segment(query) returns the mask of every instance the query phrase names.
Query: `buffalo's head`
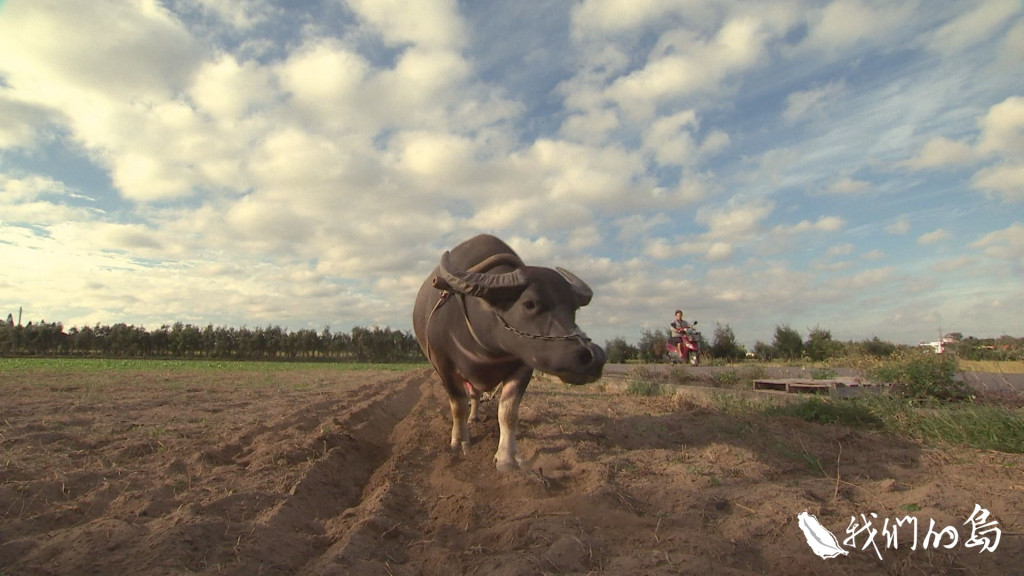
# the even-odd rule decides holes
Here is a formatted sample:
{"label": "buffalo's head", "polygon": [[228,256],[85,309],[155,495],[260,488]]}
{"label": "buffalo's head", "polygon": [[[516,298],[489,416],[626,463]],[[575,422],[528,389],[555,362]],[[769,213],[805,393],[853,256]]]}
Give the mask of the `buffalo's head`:
{"label": "buffalo's head", "polygon": [[583,384],[597,380],[601,375],[606,359],[605,351],[589,339],[576,323],[576,310],[590,303],[593,293],[588,285],[566,269],[525,266],[513,255],[501,255],[488,259],[491,266],[512,270],[501,272],[477,271],[487,266],[487,261],[466,271],[452,265],[448,251],[442,257],[435,283],[436,287],[478,298],[481,307],[486,313],[474,319],[472,329],[475,337],[490,348],[517,356],[533,368],[554,375],[570,384]]}

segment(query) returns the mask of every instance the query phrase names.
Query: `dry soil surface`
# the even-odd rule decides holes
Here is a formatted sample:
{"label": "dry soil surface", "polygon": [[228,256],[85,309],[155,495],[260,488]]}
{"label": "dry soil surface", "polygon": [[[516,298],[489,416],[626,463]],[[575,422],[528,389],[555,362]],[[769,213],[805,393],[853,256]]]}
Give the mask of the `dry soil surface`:
{"label": "dry soil surface", "polygon": [[[359,372],[324,369],[267,373],[199,371],[0,375],[0,575],[9,576],[56,574],[446,574],[1021,574],[1024,555],[1024,456],[957,448],[933,448],[863,430],[813,424],[785,417],[737,417],[672,396],[642,397],[606,392],[601,384],[570,388],[549,380],[534,381],[523,403],[519,433],[523,471],[501,475],[491,465],[498,436],[494,402],[483,405],[488,419],[472,426],[473,448],[467,458],[448,453],[449,406],[430,370]],[[852,517],[874,519],[876,552],[863,531],[845,556],[825,560],[812,553],[796,519],[806,509],[843,542]],[[926,548],[903,526],[895,549],[883,539],[883,520],[907,516],[918,518],[920,541],[934,519],[936,532],[950,526],[959,536],[952,548]],[[972,524],[964,524],[978,503],[991,512],[1002,537],[994,552],[966,546]]]}

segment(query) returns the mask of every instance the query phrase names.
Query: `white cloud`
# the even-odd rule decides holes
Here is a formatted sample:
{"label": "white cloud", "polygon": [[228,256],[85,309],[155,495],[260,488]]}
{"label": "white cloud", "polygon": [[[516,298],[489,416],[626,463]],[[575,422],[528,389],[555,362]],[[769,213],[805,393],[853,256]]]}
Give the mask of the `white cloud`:
{"label": "white cloud", "polygon": [[845,87],[842,82],[832,82],[825,86],[804,91],[793,92],[786,98],[786,108],[783,113],[785,120],[796,121],[809,116],[816,116],[827,110],[831,101],[842,95]]}
{"label": "white cloud", "polygon": [[694,161],[697,147],[694,141],[693,132],[699,128],[699,121],[694,110],[688,110],[670,116],[659,118],[652,123],[644,135],[644,145],[652,151],[656,160],[662,165],[680,165]]}
{"label": "white cloud", "polygon": [[1016,158],[1024,158],[1024,97],[1018,96],[1013,96],[991,107],[987,113],[979,122],[982,132],[977,148],[979,154],[992,155],[1001,155]]}
{"label": "white cloud", "polygon": [[894,271],[893,267],[887,266],[862,271],[849,278],[845,278],[836,281],[836,285],[847,291],[858,289],[878,288],[880,285],[888,282],[894,278]]}
{"label": "white cloud", "polygon": [[697,211],[696,221],[705,225],[709,228],[705,236],[714,239],[746,238],[758,231],[761,227],[762,222],[771,214],[774,208],[774,203],[769,200],[734,198],[725,206],[703,207]]}
{"label": "white cloud", "polygon": [[240,63],[231,54],[222,54],[216,59],[205,61],[198,70],[189,91],[199,110],[209,114],[211,118],[232,127],[246,116],[259,109],[271,106],[276,95],[274,91],[272,73],[251,61]]}
{"label": "white cloud", "polygon": [[614,223],[619,230],[617,237],[620,240],[627,241],[648,235],[655,228],[666,224],[670,222],[669,218],[663,214],[657,214],[652,216],[648,216],[644,214],[634,214],[617,219]]}
{"label": "white cloud", "polygon": [[994,32],[1000,27],[1011,21],[1014,15],[1020,12],[1022,6],[1018,0],[990,0],[983,2],[974,9],[958,16],[935,31],[931,36],[928,48],[944,54],[951,55],[991,38]]}
{"label": "white cloud", "polygon": [[708,248],[706,254],[706,260],[714,262],[723,261],[732,258],[734,251],[732,244],[726,242],[718,241],[712,243]]}
{"label": "white cloud", "polygon": [[923,234],[917,238],[918,244],[925,245],[930,245],[940,243],[945,241],[952,237],[951,233],[943,228],[939,228],[931,232]]}
{"label": "white cloud", "polygon": [[745,17],[726,21],[713,37],[705,40],[686,30],[675,30],[664,33],[642,68],[615,80],[605,91],[605,97],[616,104],[632,117],[649,118],[659,104],[703,92],[717,92],[728,77],[754,65],[761,56],[767,38],[758,21]]}
{"label": "white cloud", "polygon": [[888,2],[870,2],[859,0],[835,0],[820,10],[813,10],[808,17],[809,34],[802,45],[806,50],[832,52],[848,48],[859,43],[874,43],[890,39],[894,32],[904,27],[913,16],[917,7],[915,2],[892,3]]}
{"label": "white cloud", "polygon": [[579,37],[591,35],[597,36],[614,35],[619,33],[632,31],[680,9],[678,5],[661,0],[586,0],[574,6],[572,12],[573,34]]}
{"label": "white cloud", "polygon": [[609,133],[619,127],[620,123],[617,113],[609,108],[600,110],[592,110],[582,113],[570,115],[561,125],[559,134],[570,140],[586,144],[596,145],[605,141]]}
{"label": "white cloud", "polygon": [[953,167],[970,164],[975,161],[975,153],[969,145],[962,142],[950,140],[940,136],[929,139],[918,155],[906,163],[910,168],[918,170],[924,169]]}
{"label": "white cloud", "polygon": [[[984,228],[1024,191],[1019,96],[1012,92],[1024,27],[993,18],[1010,5],[996,1],[967,5],[845,0],[823,3],[788,0],[765,7],[732,2],[591,0],[550,6],[532,19],[505,18],[534,12],[529,5],[503,6],[501,23],[486,19],[491,9],[449,0],[416,4],[362,0],[345,9],[248,2],[51,4],[8,1],[0,22],[0,198],[0,258],[8,269],[34,277],[24,287],[2,282],[0,306],[23,296],[36,309],[80,306],[62,320],[125,321],[281,322],[294,326],[375,322],[406,328],[411,296],[443,250],[478,232],[497,232],[537,264],[571,264],[599,293],[591,308],[601,329],[634,338],[640,326],[687,295],[696,316],[734,322],[741,338],[763,338],[777,322],[810,325],[846,314],[853,329],[901,338],[915,327],[879,328],[879,319],[916,308],[941,309],[930,265],[917,263],[913,279],[895,274],[909,262],[934,261],[935,248],[914,242],[943,242],[941,230],[923,234],[916,227],[972,186],[986,193],[942,221],[948,231],[976,230],[980,239],[968,248],[991,256],[990,268],[1021,263],[1014,229]],[[480,56],[493,43],[526,43],[521,54]],[[968,256],[947,236],[940,253],[950,267]],[[571,30],[566,38],[521,33],[543,16],[547,30]],[[893,310],[893,289],[919,290]],[[998,285],[989,298],[1014,303]],[[946,37],[941,55],[923,49]],[[927,188],[927,207],[911,201]]]}
{"label": "white cloud", "polygon": [[1018,275],[1024,272],[1024,225],[1015,223],[1009,227],[991,232],[971,244],[971,247],[981,249],[986,256],[996,260],[1003,260],[1011,264],[1013,270]]}
{"label": "white cloud", "polygon": [[380,33],[384,40],[393,45],[415,44],[430,50],[460,50],[466,42],[466,28],[458,14],[455,0],[429,0],[410,4],[399,0],[350,0],[348,4],[362,19]]}
{"label": "white cloud", "polygon": [[855,248],[853,244],[845,243],[831,246],[827,251],[827,255],[831,257],[834,256],[846,256],[851,254],[854,252]]}
{"label": "white cloud", "polygon": [[[2,64],[10,84],[24,97],[77,113],[85,113],[74,101],[84,95],[117,94],[122,98],[154,99],[170,97],[186,83],[195,66],[200,50],[188,33],[168,11],[156,2],[144,1],[133,5],[116,2],[92,3],[88,6],[73,2],[57,5],[32,2],[10,2],[4,8],[4,16],[0,21],[0,48],[6,55]],[[67,92],[59,93],[54,87],[62,87]]]}
{"label": "white cloud", "polygon": [[861,193],[871,188],[870,182],[861,180],[857,180],[848,176],[840,179],[832,184],[826,189],[826,193],[840,195],[852,195]]}
{"label": "white cloud", "polygon": [[1024,164],[1003,164],[983,169],[974,175],[972,185],[978,189],[989,192],[1007,202],[1017,202],[1024,201]]}
{"label": "white cloud", "polygon": [[893,235],[903,235],[909,232],[911,227],[909,222],[906,219],[902,218],[891,224],[886,226],[886,232]]}
{"label": "white cloud", "polygon": [[275,15],[275,8],[266,0],[248,0],[244,2],[237,2],[233,0],[196,0],[205,12],[216,15],[218,18],[236,28],[246,29],[265,22]]}
{"label": "white cloud", "polygon": [[974,187],[996,196],[1007,202],[1024,201],[1024,97],[1013,96],[990,108],[988,112],[979,122],[982,132],[976,149],[979,154],[996,159],[996,163],[977,172],[972,181]]}

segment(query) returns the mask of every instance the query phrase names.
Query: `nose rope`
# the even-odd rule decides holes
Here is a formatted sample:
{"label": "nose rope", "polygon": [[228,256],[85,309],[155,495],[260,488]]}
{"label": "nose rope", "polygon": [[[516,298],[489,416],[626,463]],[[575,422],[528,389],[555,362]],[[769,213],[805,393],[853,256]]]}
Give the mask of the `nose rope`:
{"label": "nose rope", "polygon": [[564,341],[576,339],[585,344],[589,340],[584,332],[577,327],[574,327],[573,331],[565,335],[544,335],[528,333],[518,329],[511,325],[499,314],[495,312],[495,315],[499,320],[505,329],[518,336],[530,339],[545,341]]}

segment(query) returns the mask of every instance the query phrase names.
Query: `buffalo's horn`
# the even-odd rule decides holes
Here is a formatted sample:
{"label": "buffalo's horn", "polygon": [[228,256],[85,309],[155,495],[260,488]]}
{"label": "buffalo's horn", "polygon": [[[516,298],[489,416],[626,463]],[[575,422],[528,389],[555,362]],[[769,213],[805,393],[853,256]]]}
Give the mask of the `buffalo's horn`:
{"label": "buffalo's horn", "polygon": [[439,279],[454,291],[468,295],[486,298],[492,297],[513,296],[521,292],[527,285],[526,277],[520,269],[516,269],[510,272],[490,274],[454,269],[450,261],[450,252],[446,251],[442,256],[438,273]]}
{"label": "buffalo's horn", "polygon": [[580,307],[587,306],[590,302],[593,296],[593,291],[585,282],[575,275],[564,268],[556,267],[556,270],[568,281],[577,297],[578,303]]}

